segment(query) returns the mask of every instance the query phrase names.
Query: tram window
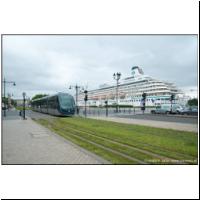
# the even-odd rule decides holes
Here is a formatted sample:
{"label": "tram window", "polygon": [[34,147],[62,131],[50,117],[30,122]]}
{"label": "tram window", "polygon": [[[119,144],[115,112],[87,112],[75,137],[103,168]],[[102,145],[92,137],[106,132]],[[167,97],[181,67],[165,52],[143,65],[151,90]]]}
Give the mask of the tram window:
{"label": "tram window", "polygon": [[[66,108],[73,107],[74,105],[74,103],[73,98],[66,96],[60,96],[59,100],[60,100],[61,107]],[[121,103],[121,100],[120,101]]]}
{"label": "tram window", "polygon": [[49,108],[56,109],[58,104],[57,103],[57,97],[55,96],[53,97],[52,97],[48,100],[48,104]]}
{"label": "tram window", "polygon": [[49,100],[49,106],[50,108],[54,108],[54,102],[52,98],[50,99]]}

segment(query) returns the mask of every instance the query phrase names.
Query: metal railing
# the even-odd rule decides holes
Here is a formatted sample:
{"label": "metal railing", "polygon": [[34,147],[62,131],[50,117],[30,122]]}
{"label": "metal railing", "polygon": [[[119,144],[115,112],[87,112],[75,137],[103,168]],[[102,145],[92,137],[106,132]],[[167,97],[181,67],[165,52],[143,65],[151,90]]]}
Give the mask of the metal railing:
{"label": "metal railing", "polygon": [[[106,112],[106,108],[104,107],[90,107],[88,106],[86,110],[87,114],[87,116],[109,116],[124,115],[128,115],[143,114],[143,112],[140,107],[134,108],[119,108],[118,112],[116,112],[116,108],[111,108],[110,106],[107,110],[107,115]],[[79,110],[79,115],[81,116],[85,116],[85,109],[84,107],[80,107]],[[144,114],[150,113],[153,108],[146,108]]]}

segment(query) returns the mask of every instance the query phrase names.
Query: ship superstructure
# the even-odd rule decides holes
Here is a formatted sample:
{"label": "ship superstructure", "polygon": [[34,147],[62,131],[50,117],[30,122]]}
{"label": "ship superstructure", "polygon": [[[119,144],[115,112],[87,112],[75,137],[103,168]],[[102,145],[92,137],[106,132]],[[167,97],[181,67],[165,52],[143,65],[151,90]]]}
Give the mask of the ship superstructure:
{"label": "ship superstructure", "polygon": [[[119,105],[125,105],[140,106],[141,104],[142,94],[145,93],[147,94],[146,103],[147,106],[153,106],[161,104],[170,102],[170,95],[174,94],[178,101],[178,95],[183,93],[174,84],[165,81],[161,81],[144,74],[143,70],[137,66],[133,66],[131,69],[131,76],[124,79],[119,83],[118,88],[118,101]],[[95,105],[97,106],[104,105],[106,99],[109,105],[115,105],[117,101],[116,85],[109,86],[105,84],[98,89],[88,91],[88,105]],[[84,105],[84,93],[79,93],[79,106]]]}

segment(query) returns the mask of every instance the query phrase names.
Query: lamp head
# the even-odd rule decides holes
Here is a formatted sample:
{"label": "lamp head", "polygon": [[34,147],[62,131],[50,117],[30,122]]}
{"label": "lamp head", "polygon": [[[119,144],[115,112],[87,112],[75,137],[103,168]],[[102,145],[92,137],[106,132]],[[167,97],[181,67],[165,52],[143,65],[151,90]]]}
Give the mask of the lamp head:
{"label": "lamp head", "polygon": [[121,73],[119,71],[117,74],[117,78],[120,78],[121,77]]}
{"label": "lamp head", "polygon": [[25,99],[26,94],[24,91],[22,94],[22,95]]}

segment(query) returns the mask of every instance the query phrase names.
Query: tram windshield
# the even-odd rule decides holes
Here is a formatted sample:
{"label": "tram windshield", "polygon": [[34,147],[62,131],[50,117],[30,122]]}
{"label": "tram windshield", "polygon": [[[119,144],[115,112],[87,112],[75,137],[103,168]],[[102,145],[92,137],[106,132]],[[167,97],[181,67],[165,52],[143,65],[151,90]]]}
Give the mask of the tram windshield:
{"label": "tram windshield", "polygon": [[63,109],[74,108],[74,101],[73,97],[66,95],[61,95],[59,96],[60,104]]}

